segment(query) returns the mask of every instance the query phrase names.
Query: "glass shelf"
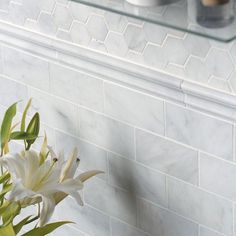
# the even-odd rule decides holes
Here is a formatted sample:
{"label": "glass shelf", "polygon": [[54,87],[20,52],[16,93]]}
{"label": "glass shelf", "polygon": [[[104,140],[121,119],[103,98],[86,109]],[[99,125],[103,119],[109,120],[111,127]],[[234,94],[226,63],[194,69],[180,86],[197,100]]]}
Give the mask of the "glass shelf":
{"label": "glass shelf", "polygon": [[182,0],[177,3],[173,3],[168,5],[153,7],[139,7],[132,5],[128,3],[124,0],[73,0],[73,1],[107,11],[137,19],[158,25],[176,30],[193,34],[203,37],[226,43],[232,41],[236,38],[236,19],[230,25],[223,28],[212,29],[199,26],[196,22],[194,15],[194,0]]}

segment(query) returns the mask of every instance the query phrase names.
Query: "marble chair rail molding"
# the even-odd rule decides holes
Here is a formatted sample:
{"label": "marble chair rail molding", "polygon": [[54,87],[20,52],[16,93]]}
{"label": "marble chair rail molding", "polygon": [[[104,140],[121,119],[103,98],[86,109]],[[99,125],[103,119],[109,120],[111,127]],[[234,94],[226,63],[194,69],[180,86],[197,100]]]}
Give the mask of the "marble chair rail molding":
{"label": "marble chair rail molding", "polygon": [[[93,168],[104,170],[105,174],[90,182],[83,192],[85,207],[79,208],[70,198],[56,210],[53,219],[60,220],[64,217],[77,223],[58,230],[54,235],[59,236],[71,235],[82,236],[236,236],[235,208],[236,198],[236,100],[235,93],[191,79],[184,78],[177,73],[171,73],[166,70],[135,61],[50,35],[46,33],[20,25],[6,18],[0,22],[0,115],[9,104],[7,102],[34,97],[33,110],[42,113],[42,129],[47,131],[49,140],[57,151],[65,148],[65,153],[74,146],[78,146],[81,153],[81,170]],[[34,17],[32,12],[22,10],[21,6],[30,7],[29,1],[10,1],[10,9],[8,0],[0,3],[1,14],[11,12],[13,8],[20,13]],[[40,19],[51,12],[46,7],[54,9],[54,4],[68,10],[68,1],[58,0],[56,1],[38,1],[44,7],[38,19],[45,28],[48,23],[46,19],[43,24]],[[208,53],[225,54],[231,45],[217,45]],[[17,141],[14,145],[15,150],[22,148]],[[223,63],[215,55],[216,65]],[[133,22],[134,27],[143,23]],[[196,66],[195,73],[200,69]],[[221,74],[221,69],[216,72]],[[8,100],[4,99],[8,95]]]}

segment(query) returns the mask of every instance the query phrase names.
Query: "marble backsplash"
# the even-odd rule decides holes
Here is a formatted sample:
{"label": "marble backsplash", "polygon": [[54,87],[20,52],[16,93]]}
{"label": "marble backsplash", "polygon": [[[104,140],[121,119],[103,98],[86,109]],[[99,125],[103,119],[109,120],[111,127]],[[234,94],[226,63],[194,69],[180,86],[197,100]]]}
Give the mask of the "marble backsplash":
{"label": "marble backsplash", "polygon": [[[105,170],[105,174],[93,179],[85,188],[83,194],[85,206],[81,208],[70,198],[60,205],[53,216],[53,220],[69,219],[77,223],[58,230],[54,235],[59,236],[71,235],[84,236],[236,236],[235,206],[236,200],[236,112],[235,96],[226,93],[224,84],[231,88],[230,78],[234,70],[233,45],[224,45],[187,35],[183,35],[173,32],[164,34],[162,41],[170,45],[162,47],[156,39],[146,39],[148,34],[143,23],[92,9],[64,0],[35,1],[31,0],[2,0],[0,4],[2,20],[8,21],[0,26],[0,112],[1,116],[6,107],[17,100],[34,98],[33,112],[39,111],[42,119],[42,132],[47,131],[49,140],[58,152],[63,148],[66,154],[75,146],[79,147],[81,158],[80,170],[93,169]],[[163,53],[155,54],[153,48],[157,47],[167,54],[179,49],[179,42],[188,52],[186,61],[192,61],[191,76],[186,78],[170,76],[170,69],[187,71],[189,67],[183,64],[185,56],[181,55],[177,58],[169,56],[165,66],[161,67],[146,64],[144,54],[150,50],[152,62],[159,62],[154,58]],[[91,52],[92,49],[98,63],[83,61]],[[208,68],[213,78],[208,81],[206,76],[200,76],[199,72],[208,72]],[[105,59],[113,63],[113,68],[103,66]],[[196,40],[198,45],[202,42],[201,50],[194,53]],[[133,72],[136,65],[146,76]],[[22,146],[16,142],[12,148],[17,151]],[[117,69],[124,59],[125,70]],[[198,82],[211,88],[202,87],[188,81]],[[65,45],[57,36],[68,40]],[[200,71],[198,61],[205,68]],[[220,81],[217,85],[209,81]],[[79,45],[85,46],[76,51]],[[213,88],[220,88],[221,93]],[[161,33],[162,29],[154,28]],[[161,69],[161,74],[155,69]],[[106,16],[110,19],[108,24]],[[122,43],[126,46],[124,51]],[[47,35],[51,34],[52,40]],[[72,45],[69,40],[74,40]]]}

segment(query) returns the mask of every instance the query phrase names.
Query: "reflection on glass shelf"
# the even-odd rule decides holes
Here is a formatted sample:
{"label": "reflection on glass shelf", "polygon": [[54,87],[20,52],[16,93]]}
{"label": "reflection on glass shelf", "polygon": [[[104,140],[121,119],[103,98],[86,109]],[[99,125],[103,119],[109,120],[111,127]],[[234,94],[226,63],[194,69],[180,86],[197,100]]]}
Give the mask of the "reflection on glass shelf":
{"label": "reflection on glass shelf", "polygon": [[190,33],[211,39],[223,42],[229,42],[236,39],[236,19],[232,23],[225,27],[217,28],[207,28],[197,25],[196,18],[196,0],[182,0],[172,4],[154,7],[138,7],[130,4],[124,0],[72,0],[79,3],[115,13],[126,16],[138,19],[158,25],[181,31]]}

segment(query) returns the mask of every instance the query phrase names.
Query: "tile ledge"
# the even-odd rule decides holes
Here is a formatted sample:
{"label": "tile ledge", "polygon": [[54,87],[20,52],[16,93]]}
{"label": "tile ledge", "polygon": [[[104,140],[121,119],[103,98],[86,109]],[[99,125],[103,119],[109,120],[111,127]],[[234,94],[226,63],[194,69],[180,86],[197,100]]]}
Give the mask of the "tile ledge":
{"label": "tile ledge", "polygon": [[132,88],[140,90],[150,95],[158,96],[167,100],[187,106],[230,121],[236,122],[236,96],[231,94],[182,79],[154,69],[115,57],[68,42],[31,31],[15,25],[0,21],[0,43],[7,47],[8,46],[30,53],[55,63],[59,63],[110,81],[116,82]]}

